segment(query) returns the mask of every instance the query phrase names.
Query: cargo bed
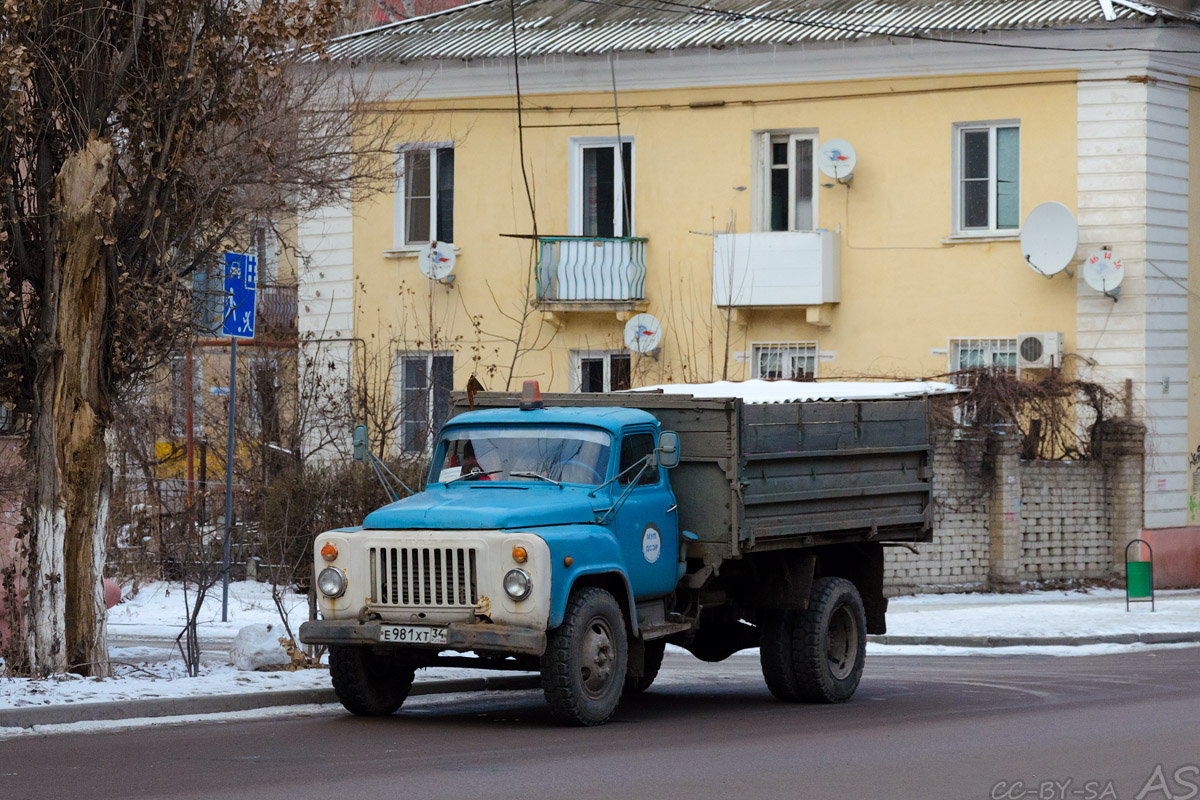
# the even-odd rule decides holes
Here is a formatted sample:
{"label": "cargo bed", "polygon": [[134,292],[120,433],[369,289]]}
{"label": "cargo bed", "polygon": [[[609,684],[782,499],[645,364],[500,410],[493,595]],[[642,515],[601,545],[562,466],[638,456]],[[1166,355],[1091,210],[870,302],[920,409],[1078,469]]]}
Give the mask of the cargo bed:
{"label": "cargo bed", "polygon": [[[724,560],[752,552],[850,542],[922,542],[931,540],[932,447],[930,442],[927,398],[749,404],[738,398],[697,398],[688,394],[634,393],[544,394],[546,406],[579,407],[616,406],[646,410],[680,437],[681,461],[670,477],[678,500],[681,527],[700,537],[690,548],[690,556],[712,555]],[[516,394],[483,392],[474,396],[475,409],[518,406]],[[451,398],[451,417],[468,410],[467,395],[457,391]]]}

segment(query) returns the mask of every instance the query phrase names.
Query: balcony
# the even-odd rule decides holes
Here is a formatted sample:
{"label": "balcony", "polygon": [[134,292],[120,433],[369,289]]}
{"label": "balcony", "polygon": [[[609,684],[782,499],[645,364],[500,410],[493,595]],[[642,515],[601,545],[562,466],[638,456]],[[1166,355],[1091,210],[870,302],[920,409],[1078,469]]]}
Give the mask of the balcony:
{"label": "balcony", "polygon": [[722,234],[714,237],[713,266],[713,301],[716,306],[740,308],[801,306],[818,307],[824,304],[840,302],[840,243],[838,233],[826,230],[811,231]]}
{"label": "balcony", "polygon": [[538,307],[547,312],[572,311],[630,311],[643,305],[646,274],[645,249],[648,240],[644,238],[557,237],[538,237],[539,257],[536,269]]}

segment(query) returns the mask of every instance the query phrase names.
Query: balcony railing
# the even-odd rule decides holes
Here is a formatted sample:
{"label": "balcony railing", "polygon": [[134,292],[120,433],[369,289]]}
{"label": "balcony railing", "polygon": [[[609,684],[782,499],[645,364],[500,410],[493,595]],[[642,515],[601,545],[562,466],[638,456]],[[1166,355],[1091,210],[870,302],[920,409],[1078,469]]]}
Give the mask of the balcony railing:
{"label": "balcony railing", "polygon": [[643,299],[646,280],[645,247],[648,240],[644,238],[539,237],[539,260],[537,266],[537,298],[544,302],[635,302]]}

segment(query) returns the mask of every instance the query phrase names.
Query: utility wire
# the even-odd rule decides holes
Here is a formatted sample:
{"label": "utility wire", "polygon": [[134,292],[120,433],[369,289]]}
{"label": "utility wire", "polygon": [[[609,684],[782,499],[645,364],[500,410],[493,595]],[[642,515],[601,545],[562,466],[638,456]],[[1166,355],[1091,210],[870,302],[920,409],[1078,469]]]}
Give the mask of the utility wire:
{"label": "utility wire", "polygon": [[535,206],[530,185],[526,164],[522,107],[523,103],[520,82],[520,70],[519,65],[520,55],[517,35],[518,31],[515,10],[515,0],[509,0],[510,10],[516,102],[518,145],[520,163],[524,186],[531,215],[532,233],[536,237],[538,233]]}

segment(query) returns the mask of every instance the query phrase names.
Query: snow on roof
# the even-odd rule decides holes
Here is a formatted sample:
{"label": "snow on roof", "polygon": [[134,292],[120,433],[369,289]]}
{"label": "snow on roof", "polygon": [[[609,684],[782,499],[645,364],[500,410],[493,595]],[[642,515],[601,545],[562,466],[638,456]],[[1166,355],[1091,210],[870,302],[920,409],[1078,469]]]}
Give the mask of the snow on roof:
{"label": "snow on roof", "polygon": [[798,402],[865,400],[911,398],[937,394],[951,394],[961,392],[961,388],[953,384],[933,381],[897,381],[889,382],[843,381],[802,382],[794,381],[770,381],[754,379],[741,382],[722,381],[692,384],[667,384],[635,388],[630,391],[657,391],[668,394],[686,394],[702,398],[716,398],[737,397],[749,404],[764,404]]}
{"label": "snow on roof", "polygon": [[422,60],[512,58],[515,35],[523,56],[607,54],[611,52],[654,52],[688,49],[840,42],[887,36],[941,40],[960,34],[973,37],[990,30],[1052,29],[1073,26],[1132,26],[1200,18],[1186,3],[1148,0],[886,0],[716,0],[698,5],[665,0],[514,0],[480,0],[457,7],[342,36],[329,42],[322,55],[314,51],[311,59],[405,63]]}

